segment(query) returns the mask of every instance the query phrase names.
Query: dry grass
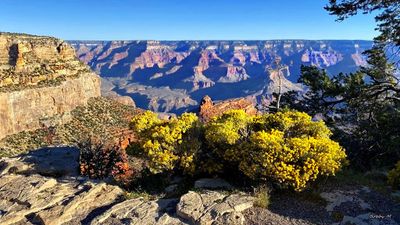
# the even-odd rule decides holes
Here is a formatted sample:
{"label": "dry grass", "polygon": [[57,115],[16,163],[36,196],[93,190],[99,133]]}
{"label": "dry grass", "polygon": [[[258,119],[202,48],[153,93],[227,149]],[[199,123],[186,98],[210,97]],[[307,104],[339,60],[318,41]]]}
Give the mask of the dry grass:
{"label": "dry grass", "polygon": [[254,205],[255,207],[266,208],[270,205],[270,189],[266,186],[261,186],[257,188],[256,188],[254,192],[254,198],[255,196]]}

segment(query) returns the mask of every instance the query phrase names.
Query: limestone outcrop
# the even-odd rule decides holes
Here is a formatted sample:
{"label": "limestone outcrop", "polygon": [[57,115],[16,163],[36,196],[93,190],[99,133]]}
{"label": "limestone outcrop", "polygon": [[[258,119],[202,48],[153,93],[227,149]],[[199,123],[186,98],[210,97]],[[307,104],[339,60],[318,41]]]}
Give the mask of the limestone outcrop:
{"label": "limestone outcrop", "polygon": [[185,52],[177,52],[170,46],[161,44],[157,41],[147,41],[146,50],[142,52],[140,56],[136,58],[134,62],[130,68],[130,75],[137,69],[150,68],[156,66],[162,68],[167,64],[174,62],[179,63],[189,55]]}
{"label": "limestone outcrop", "polygon": [[27,130],[37,129],[44,125],[41,121],[50,119],[57,123],[62,123],[68,120],[68,113],[76,107],[82,105],[86,104],[89,98],[100,96],[100,78],[90,70],[90,68],[78,60],[75,55],[75,50],[70,45],[63,41],[55,38],[5,33],[0,33],[0,122],[2,125],[0,128],[0,139],[8,135]]}
{"label": "limestone outcrop", "polygon": [[221,225],[225,224],[238,225],[244,224],[245,219],[241,212],[252,207],[253,207],[254,198],[242,193],[229,195],[225,195],[219,192],[211,191],[206,191],[202,193],[197,193],[191,191],[181,197],[176,209],[178,217],[183,218],[191,224],[208,225]]}
{"label": "limestone outcrop", "polygon": [[233,83],[243,81],[249,79],[250,77],[246,72],[246,71],[243,67],[239,66],[228,66],[226,76],[220,78],[219,81],[219,82],[224,83]]}
{"label": "limestone outcrop", "polygon": [[125,193],[120,187],[101,181],[90,180],[84,177],[79,176],[78,169],[79,150],[75,148],[65,147],[57,148],[44,148],[17,157],[0,159],[0,224],[11,224],[20,225],[25,224],[62,225],[72,224],[97,225],[111,224],[115,225],[132,224],[182,225],[189,224],[243,224],[244,218],[241,212],[253,206],[253,197],[243,193],[238,193],[229,195],[213,191],[189,192],[180,198],[147,200],[142,197],[127,199]]}
{"label": "limestone outcrop", "polygon": [[[132,196],[119,187],[104,181],[92,180],[79,176],[78,170],[79,150],[71,147],[60,147],[56,148],[44,148],[16,157],[0,159],[0,224],[25,225],[41,224],[46,225],[67,225],[71,224],[96,225],[123,225],[127,224],[142,225],[211,225],[290,224],[359,224],[396,225],[400,219],[398,204],[386,195],[369,188],[360,186],[342,186],[326,187],[319,197],[311,199],[285,193],[280,194],[276,193],[272,203],[268,209],[253,206],[253,202],[257,202],[259,198],[237,190],[229,191],[230,185],[221,179],[204,178],[196,181],[195,186],[196,191],[189,191],[178,198],[157,198],[150,200],[144,197],[126,198]],[[169,184],[178,185],[184,180],[176,177]]]}

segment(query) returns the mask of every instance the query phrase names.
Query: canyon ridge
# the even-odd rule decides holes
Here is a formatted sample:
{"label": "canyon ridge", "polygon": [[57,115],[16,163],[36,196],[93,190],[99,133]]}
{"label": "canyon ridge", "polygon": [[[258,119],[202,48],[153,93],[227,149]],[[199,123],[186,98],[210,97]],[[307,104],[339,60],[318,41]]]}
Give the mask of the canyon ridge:
{"label": "canyon ridge", "polygon": [[341,72],[354,72],[361,66],[366,65],[366,59],[362,52],[372,47],[372,41],[328,40],[321,41],[303,40],[273,40],[269,41],[68,41],[76,50],[78,57],[102,77],[102,94],[110,96],[120,95],[132,97],[138,107],[159,112],[181,113],[185,111],[197,111],[198,106],[205,94],[217,101],[235,98],[244,97],[255,103],[263,103],[268,104],[272,99],[272,93],[277,92],[279,84],[283,92],[290,90],[303,91],[303,87],[296,83],[299,77],[301,65],[314,65],[327,71],[331,75],[336,75]]}
{"label": "canyon ridge", "polygon": [[99,76],[92,72],[88,66],[79,61],[75,55],[74,49],[67,43],[59,39],[47,37],[7,33],[0,33],[0,124],[0,139],[8,135],[15,134],[22,131],[38,129],[44,126],[48,126],[65,123],[70,119],[70,111],[79,106],[85,105],[90,98],[100,96],[100,80]]}

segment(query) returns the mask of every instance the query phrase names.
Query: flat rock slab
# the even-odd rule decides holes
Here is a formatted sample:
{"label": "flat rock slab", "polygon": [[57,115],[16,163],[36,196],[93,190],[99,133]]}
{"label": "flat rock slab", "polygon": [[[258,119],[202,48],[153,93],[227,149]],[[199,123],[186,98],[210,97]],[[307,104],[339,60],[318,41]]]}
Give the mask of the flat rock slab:
{"label": "flat rock slab", "polygon": [[79,149],[72,147],[50,147],[48,148],[42,148],[17,157],[0,159],[0,175],[10,173],[16,173],[20,174],[22,173],[27,175],[32,174],[39,174],[52,177],[73,176],[79,176]]}
{"label": "flat rock slab", "polygon": [[[398,224],[394,219],[394,215],[388,212],[392,206],[390,207],[391,203],[384,203],[380,196],[376,196],[377,194],[373,191],[367,187],[364,187],[360,189],[348,190],[339,190],[328,192],[321,193],[321,197],[327,201],[326,210],[328,212],[331,214],[342,215],[343,218],[336,224],[346,224],[369,225],[371,224],[376,225],[393,225]],[[380,207],[376,207],[377,203],[373,201],[376,201],[383,205]]]}
{"label": "flat rock slab", "polygon": [[[161,199],[150,201],[140,198],[124,200],[124,190],[114,185],[92,180],[79,176],[78,171],[79,152],[76,148],[60,147],[58,148],[45,148],[16,157],[0,159],[0,224],[11,224],[15,225],[30,224],[59,225],[80,224],[101,225],[105,224],[116,225],[135,224],[139,225],[146,224],[166,225],[207,224],[213,225],[224,224],[244,224],[244,217],[241,212],[253,206],[253,198],[243,193],[227,194],[215,191],[205,191],[201,193],[189,192],[178,199]],[[232,188],[232,186],[220,179],[203,179],[196,182],[196,188]]]}
{"label": "flat rock slab", "polygon": [[235,225],[236,224],[244,224],[244,217],[241,212],[253,206],[254,198],[243,193],[227,195],[214,191],[207,191],[203,193],[199,193],[191,191],[182,196],[176,208],[177,215],[192,224],[206,225],[229,224]]}
{"label": "flat rock slab", "polygon": [[171,216],[167,212],[171,210],[171,207],[175,206],[177,202],[177,199],[166,199],[151,201],[146,201],[142,198],[133,199],[124,201],[115,205],[108,210],[103,213],[92,220],[91,225],[116,225],[135,224],[139,225],[144,224],[171,225],[182,225],[186,224],[178,218]]}
{"label": "flat rock slab", "polygon": [[0,216],[0,224],[14,224],[12,223],[29,224],[24,221],[28,220],[31,223],[35,223],[52,225],[67,224],[79,224],[86,219],[90,219],[96,209],[109,206],[120,200],[124,192],[119,187],[102,183],[94,183],[87,181],[82,183],[73,179],[61,181],[53,178],[44,177],[40,175],[29,175],[29,176],[13,174],[0,176],[0,211],[2,212]]}

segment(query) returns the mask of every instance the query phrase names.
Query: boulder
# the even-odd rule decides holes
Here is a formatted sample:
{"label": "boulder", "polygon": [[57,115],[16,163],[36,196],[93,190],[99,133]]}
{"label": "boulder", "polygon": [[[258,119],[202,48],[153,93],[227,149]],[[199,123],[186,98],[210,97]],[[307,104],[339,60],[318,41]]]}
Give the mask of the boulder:
{"label": "boulder", "polygon": [[202,199],[200,195],[195,192],[190,191],[190,192],[182,196],[177,206],[177,215],[182,218],[193,223],[194,223],[200,219],[204,210],[204,206],[202,203]]}
{"label": "boulder", "polygon": [[177,215],[187,221],[193,224],[205,225],[226,224],[244,224],[244,217],[241,212],[253,206],[254,198],[243,193],[228,196],[218,192],[212,191],[207,191],[203,193],[197,193],[191,191],[181,197],[176,209]]}

